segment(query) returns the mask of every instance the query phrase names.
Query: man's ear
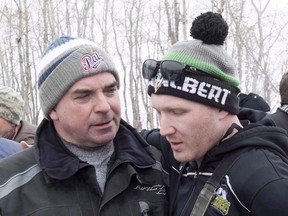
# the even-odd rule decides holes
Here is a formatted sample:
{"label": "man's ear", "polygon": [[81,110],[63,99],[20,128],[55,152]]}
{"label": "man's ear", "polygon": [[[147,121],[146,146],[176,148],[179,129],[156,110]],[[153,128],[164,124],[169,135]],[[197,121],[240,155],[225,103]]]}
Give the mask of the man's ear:
{"label": "man's ear", "polygon": [[219,114],[218,117],[219,115],[219,120],[222,120],[230,114],[230,113],[224,110],[220,109],[219,110]]}
{"label": "man's ear", "polygon": [[49,112],[49,117],[53,120],[58,120],[58,115],[55,109],[52,109],[50,113]]}

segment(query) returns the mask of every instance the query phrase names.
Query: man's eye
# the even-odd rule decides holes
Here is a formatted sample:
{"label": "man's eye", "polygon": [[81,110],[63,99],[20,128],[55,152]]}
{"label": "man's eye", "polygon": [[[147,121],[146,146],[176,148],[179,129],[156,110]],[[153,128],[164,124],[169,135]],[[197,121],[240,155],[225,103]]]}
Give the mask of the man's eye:
{"label": "man's eye", "polygon": [[104,91],[105,93],[110,94],[115,94],[113,93],[117,92],[117,88],[115,87],[111,88],[109,88]]}
{"label": "man's eye", "polygon": [[86,95],[79,95],[75,98],[78,99],[82,99],[88,97],[88,95],[84,94]]}
{"label": "man's eye", "polygon": [[116,88],[110,88],[112,89],[108,89],[107,92],[112,92],[116,91]]}
{"label": "man's eye", "polygon": [[77,101],[80,102],[80,103],[89,101],[90,99],[90,95],[88,94],[82,94],[75,97],[76,102]]}
{"label": "man's eye", "polygon": [[184,111],[182,110],[170,110],[170,114],[173,115],[180,115],[184,113]]}

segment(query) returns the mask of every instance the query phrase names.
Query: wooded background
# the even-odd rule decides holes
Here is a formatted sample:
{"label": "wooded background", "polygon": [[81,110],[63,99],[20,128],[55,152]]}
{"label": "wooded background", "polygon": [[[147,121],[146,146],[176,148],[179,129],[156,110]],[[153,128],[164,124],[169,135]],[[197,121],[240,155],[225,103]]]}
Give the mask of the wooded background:
{"label": "wooded background", "polygon": [[229,33],[225,47],[235,60],[241,82],[241,90],[245,93],[251,92],[258,93],[267,100],[274,111],[279,104],[278,86],[282,74],[288,71],[288,57],[287,10],[288,2],[276,0],[153,0],[36,0],[1,0],[0,7],[1,38],[0,45],[0,85],[7,85],[20,92],[25,101],[25,119],[37,124],[43,119],[37,96],[37,74],[36,67],[42,52],[55,38],[64,35],[87,38],[96,42],[98,46],[110,53],[114,58],[121,77],[120,90],[122,102],[122,117],[138,129],[145,128],[153,128],[158,126],[155,115],[150,107],[149,98],[146,93],[146,81],[142,79],[141,72],[142,62],[148,58],[160,59],[170,45],[180,40],[192,39],[189,34],[192,21],[197,16],[207,11],[219,12],[229,24]]}

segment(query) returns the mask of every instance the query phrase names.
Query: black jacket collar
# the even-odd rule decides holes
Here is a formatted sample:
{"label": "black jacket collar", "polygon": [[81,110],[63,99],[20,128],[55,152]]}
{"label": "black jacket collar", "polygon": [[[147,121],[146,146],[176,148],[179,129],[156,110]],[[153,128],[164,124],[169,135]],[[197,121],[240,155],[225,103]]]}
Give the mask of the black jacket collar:
{"label": "black jacket collar", "polygon": [[[39,156],[40,166],[44,169],[48,176],[54,179],[65,179],[70,177],[76,173],[80,168],[84,166],[88,166],[88,164],[80,161],[78,157],[77,157],[67,149],[61,140],[56,131],[52,122],[44,119],[39,126],[37,130],[36,141],[36,147],[39,152]],[[131,163],[138,167],[149,167],[155,164],[155,160],[147,150],[148,144],[140,137],[135,129],[125,122],[126,121],[121,120],[119,129],[114,140],[113,140],[115,147],[115,155],[116,159],[125,162]]]}

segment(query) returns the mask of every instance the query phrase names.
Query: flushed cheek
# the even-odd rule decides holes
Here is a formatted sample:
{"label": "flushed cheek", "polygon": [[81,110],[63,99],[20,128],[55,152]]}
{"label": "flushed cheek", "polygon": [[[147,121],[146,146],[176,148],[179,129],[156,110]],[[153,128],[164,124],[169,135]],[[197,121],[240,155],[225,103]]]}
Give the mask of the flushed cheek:
{"label": "flushed cheek", "polygon": [[119,97],[118,97],[113,100],[109,102],[111,103],[109,103],[112,110],[114,110],[114,112],[121,112],[121,108],[120,99]]}
{"label": "flushed cheek", "polygon": [[120,120],[121,114],[121,109],[120,104],[118,104],[112,107],[111,108],[114,114],[117,119],[119,118]]}
{"label": "flushed cheek", "polygon": [[86,113],[82,112],[78,112],[77,114],[75,113],[74,115],[70,115],[70,120],[68,121],[72,122],[70,123],[77,127],[85,128],[86,126],[87,124],[88,126],[89,120],[89,116],[90,116],[89,114],[85,112]]}
{"label": "flushed cheek", "polygon": [[184,140],[183,141],[184,147],[185,145],[185,149],[187,152],[191,152],[193,153],[199,151],[201,147],[201,145],[199,145],[198,140],[197,142],[196,136],[186,136],[188,137]]}

